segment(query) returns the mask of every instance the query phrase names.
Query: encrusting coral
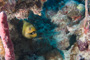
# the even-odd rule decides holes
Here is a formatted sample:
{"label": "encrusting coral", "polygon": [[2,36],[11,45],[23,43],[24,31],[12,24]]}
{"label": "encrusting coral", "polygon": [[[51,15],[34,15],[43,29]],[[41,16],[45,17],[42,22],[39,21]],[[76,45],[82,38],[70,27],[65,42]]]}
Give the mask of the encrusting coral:
{"label": "encrusting coral", "polygon": [[83,16],[85,7],[84,6],[83,4],[79,4],[79,3],[72,0],[73,1],[68,2],[70,1],[66,2],[66,3],[64,7],[62,8],[64,15],[65,13],[68,17],[72,18],[73,21],[81,20],[82,16]]}
{"label": "encrusting coral", "polygon": [[[76,60],[90,60],[90,56],[89,58],[90,54],[89,51],[90,53],[89,49],[90,49],[89,45],[90,47],[89,40],[90,32],[89,34],[90,30],[89,32],[90,23],[89,25],[90,21],[89,23],[90,16],[88,14],[88,0],[85,0],[85,18],[81,21],[80,26],[78,30],[79,31],[77,35],[77,43],[76,47],[78,47],[78,50],[77,48],[78,51],[77,50],[74,56],[74,54],[70,54],[73,55],[73,59]],[[71,50],[76,51],[74,49],[76,48],[74,47],[75,48]]]}
{"label": "encrusting coral", "polygon": [[0,11],[4,11],[3,10],[7,12],[7,13],[11,13],[15,11],[16,1],[14,0],[0,0]]}
{"label": "encrusting coral", "polygon": [[[57,43],[57,48],[63,50],[61,49],[65,49],[69,47],[69,37],[66,32],[67,32],[67,26],[70,21],[70,20],[67,16],[60,13],[60,10],[57,14],[52,17],[51,22],[59,26],[55,28],[54,32],[58,33],[54,36],[53,36]],[[63,44],[64,44],[64,45],[63,46]]]}
{"label": "encrusting coral", "polygon": [[0,57],[1,59],[5,59],[5,50],[3,46],[2,40],[0,38]]}

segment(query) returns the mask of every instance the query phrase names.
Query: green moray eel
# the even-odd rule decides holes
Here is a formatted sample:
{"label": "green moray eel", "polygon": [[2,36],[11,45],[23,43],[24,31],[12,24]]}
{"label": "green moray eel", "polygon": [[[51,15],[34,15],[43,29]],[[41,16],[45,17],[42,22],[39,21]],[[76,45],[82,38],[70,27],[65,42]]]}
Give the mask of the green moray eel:
{"label": "green moray eel", "polygon": [[22,34],[23,36],[29,39],[33,38],[37,36],[36,29],[31,23],[24,21],[23,22]]}

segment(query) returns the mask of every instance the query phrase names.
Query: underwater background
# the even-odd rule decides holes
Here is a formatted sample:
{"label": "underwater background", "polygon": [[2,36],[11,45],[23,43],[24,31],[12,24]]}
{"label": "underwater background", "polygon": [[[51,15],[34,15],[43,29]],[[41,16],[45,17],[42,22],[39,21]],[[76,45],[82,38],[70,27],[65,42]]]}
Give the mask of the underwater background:
{"label": "underwater background", "polygon": [[[85,16],[85,0],[5,0],[7,1],[2,0],[1,2],[0,0],[1,5],[0,3],[0,11],[5,11],[7,15],[7,20],[9,27],[10,36],[14,46],[15,59],[18,60],[90,60],[90,56],[89,58],[90,53],[86,51],[87,42],[84,43],[78,40],[81,39],[83,40],[83,35],[82,30],[83,32],[82,24],[84,23],[83,20]],[[0,55],[2,59],[3,60],[5,60],[4,57],[5,52],[1,52],[4,51],[4,48],[0,47],[1,51]],[[90,6],[90,1],[88,1],[88,14],[90,14],[90,9],[89,4]],[[86,52],[89,54],[84,54]],[[0,45],[3,46],[3,44]],[[0,40],[1,41],[1,38]],[[0,42],[1,43],[3,42]],[[84,46],[86,47],[83,47]],[[80,57],[77,57],[78,56]]]}

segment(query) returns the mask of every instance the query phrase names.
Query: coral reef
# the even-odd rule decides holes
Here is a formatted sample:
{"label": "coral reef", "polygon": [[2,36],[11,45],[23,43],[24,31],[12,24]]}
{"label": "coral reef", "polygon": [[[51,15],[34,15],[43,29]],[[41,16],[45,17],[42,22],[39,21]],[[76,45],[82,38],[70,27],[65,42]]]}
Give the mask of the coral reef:
{"label": "coral reef", "polygon": [[5,50],[3,46],[2,40],[0,38],[0,56],[4,58],[5,54]]}
{"label": "coral reef", "polygon": [[15,11],[16,1],[14,0],[0,0],[0,11],[4,11],[3,10],[9,13],[11,13]]}
{"label": "coral reef", "polygon": [[[5,0],[7,1],[1,0],[0,3],[2,3],[0,7],[1,9],[0,11],[5,10],[7,14],[7,20],[9,27],[10,36],[12,41],[14,45],[15,59],[18,60],[81,60],[90,60],[89,55],[90,55],[89,50],[90,45],[89,36],[90,36],[89,31],[90,33],[89,28],[90,23],[89,20],[90,16],[86,14],[90,13],[86,7],[86,2],[84,6],[84,0]],[[1,41],[3,41],[1,36],[0,44],[2,51],[0,51],[0,55],[2,58],[2,60],[5,53],[5,59],[8,59],[6,53],[7,55],[7,52],[5,46],[3,48],[4,43]],[[35,33],[38,35],[32,36],[28,34],[32,34]],[[26,21],[28,23],[26,23],[22,21]],[[88,1],[88,6],[89,6],[90,5]],[[11,60],[15,60],[13,59],[11,58]],[[90,8],[88,7],[89,9],[90,11]],[[14,51],[9,51],[12,52]],[[1,31],[0,33],[2,33]],[[11,47],[12,49],[12,46]]]}
{"label": "coral reef", "polygon": [[[66,7],[61,8],[63,9],[56,11],[58,10],[54,10],[58,8],[49,9],[48,7],[45,11],[43,11],[45,10],[41,11],[46,13],[45,14],[44,16],[47,16],[45,17],[43,17],[43,14],[42,12],[41,17],[40,15],[38,16],[39,15],[35,15],[34,16],[35,12],[31,13],[33,12],[29,11],[29,9],[23,9],[17,12],[17,15],[16,13],[12,14],[16,16],[16,18],[21,19],[25,19],[29,22],[31,23],[36,27],[37,33],[38,34],[36,38],[31,39],[27,39],[22,36],[20,32],[22,30],[22,26],[20,26],[24,23],[16,23],[20,20],[15,19],[15,21],[10,19],[12,22],[9,24],[11,24],[10,27],[11,25],[10,30],[11,34],[9,35],[15,34],[15,36],[11,36],[11,39],[15,39],[13,40],[15,47],[14,45],[15,49],[16,59],[18,60],[23,59],[21,60],[25,59],[23,60],[28,59],[33,59],[33,60],[37,57],[34,56],[41,56],[45,55],[45,58],[46,56],[47,54],[51,54],[52,55],[51,53],[55,52],[51,50],[56,49],[58,49],[63,51],[64,50],[68,49],[71,45],[70,46],[70,41],[71,35],[76,34],[78,33],[77,29],[78,29],[80,25],[79,23],[82,18],[83,18],[84,10],[83,4],[76,3],[76,1],[73,1],[73,2],[77,4],[76,6],[72,6],[76,8],[75,14],[74,14],[71,13],[73,12],[74,12],[74,9],[72,8],[70,8],[71,6],[67,9],[65,10],[72,11],[72,12],[70,13],[65,14],[64,11],[65,9],[64,8]],[[57,59],[60,57],[56,57],[53,59]],[[64,59],[62,56],[59,58]],[[80,16],[82,17],[78,18],[76,17]],[[23,13],[21,12],[25,12],[26,10],[26,13]],[[69,14],[72,14],[71,17]],[[73,17],[75,16],[75,18],[71,18]],[[46,4],[48,2],[47,0]],[[72,0],[71,2],[69,3],[72,3]],[[66,6],[68,4],[64,5]],[[58,53],[55,54],[58,55]],[[66,56],[65,60],[67,58]],[[72,10],[67,10],[70,9]],[[9,18],[12,16],[8,17]],[[46,58],[45,59],[47,60],[47,58]],[[37,9],[36,7],[35,9]],[[13,32],[12,30],[13,28]],[[45,5],[44,6],[45,8]],[[51,51],[53,52],[50,52]],[[36,55],[33,55],[34,54]],[[52,59],[52,56],[51,57]]]}
{"label": "coral reef", "polygon": [[15,60],[14,50],[13,45],[13,44],[10,39],[9,32],[9,30],[7,22],[7,17],[5,13],[6,12],[1,12],[0,15],[0,31],[3,31],[1,32],[0,33],[1,38],[5,51],[5,60]]}
{"label": "coral reef", "polygon": [[[77,46],[75,46],[79,48],[77,50],[79,51],[75,53],[76,55],[76,56],[72,58],[75,60],[90,60],[89,55],[90,57],[89,50],[89,21],[90,17],[88,13],[88,0],[85,0],[85,17],[80,24],[81,24],[80,28],[79,29],[78,28],[79,32],[77,36]],[[75,51],[74,49],[73,51]],[[75,48],[75,47],[74,46],[74,48]]]}

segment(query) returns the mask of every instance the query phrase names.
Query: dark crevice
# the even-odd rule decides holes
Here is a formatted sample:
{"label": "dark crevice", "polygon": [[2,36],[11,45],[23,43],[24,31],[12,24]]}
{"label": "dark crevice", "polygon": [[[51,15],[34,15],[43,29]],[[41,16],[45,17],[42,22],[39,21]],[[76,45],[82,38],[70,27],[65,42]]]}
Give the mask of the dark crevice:
{"label": "dark crevice", "polygon": [[76,42],[76,35],[73,35],[71,36],[69,41],[70,45],[66,50],[70,49],[72,45]]}

